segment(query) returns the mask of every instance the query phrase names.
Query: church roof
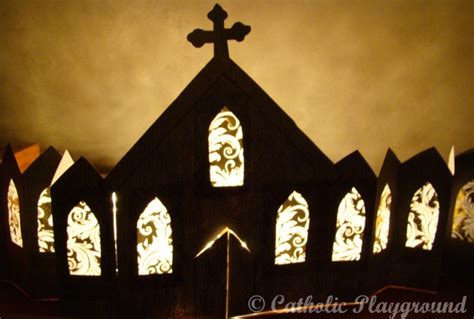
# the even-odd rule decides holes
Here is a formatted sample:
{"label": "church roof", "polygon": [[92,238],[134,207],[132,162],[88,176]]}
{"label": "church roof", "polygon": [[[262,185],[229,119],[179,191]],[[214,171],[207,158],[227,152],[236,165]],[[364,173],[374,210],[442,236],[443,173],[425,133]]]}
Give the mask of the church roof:
{"label": "church roof", "polygon": [[311,162],[319,172],[326,174],[332,171],[333,165],[329,158],[319,150],[313,142],[299,129],[295,123],[250,77],[234,62],[229,58],[214,57],[197,75],[176,99],[152,125],[107,176],[107,182],[117,186],[121,185],[127,178],[146,158],[146,154],[160,143],[195,106],[197,101],[208,92],[215,85],[224,81],[229,81],[237,87],[252,102],[254,106],[260,108],[259,111],[264,113],[268,121],[274,121],[275,129],[285,132],[293,145],[307,161]]}

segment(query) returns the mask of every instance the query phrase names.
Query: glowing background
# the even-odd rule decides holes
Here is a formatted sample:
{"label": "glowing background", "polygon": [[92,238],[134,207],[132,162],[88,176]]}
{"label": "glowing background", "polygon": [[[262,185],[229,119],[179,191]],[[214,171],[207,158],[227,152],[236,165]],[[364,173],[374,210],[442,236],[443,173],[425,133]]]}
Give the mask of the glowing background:
{"label": "glowing background", "polygon": [[[369,0],[357,1],[247,0],[229,1],[218,1],[229,14],[227,27],[239,20],[252,26],[252,30],[243,43],[230,43],[230,55],[295,121],[299,126],[334,162],[358,148],[377,171],[389,145],[403,160],[434,144],[446,158],[450,147],[454,143],[458,153],[471,147],[474,139],[472,72],[474,65],[473,40],[473,1],[389,1]],[[197,27],[209,29],[212,23],[205,17],[216,1],[4,1],[0,7],[0,87],[0,145],[39,142],[43,148],[51,144],[62,150],[69,148],[74,156],[84,155],[104,171],[115,164],[184,88],[212,56],[212,46],[196,49],[186,40],[186,35]]]}

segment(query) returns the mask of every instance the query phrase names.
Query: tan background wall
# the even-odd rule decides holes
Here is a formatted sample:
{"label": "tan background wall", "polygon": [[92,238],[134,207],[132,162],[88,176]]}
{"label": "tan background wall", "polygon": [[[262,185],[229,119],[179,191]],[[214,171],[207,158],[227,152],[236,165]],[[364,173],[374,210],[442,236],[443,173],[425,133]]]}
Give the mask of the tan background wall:
{"label": "tan background wall", "polygon": [[[401,159],[405,160],[427,147],[436,146],[446,159],[451,144],[456,145],[457,153],[474,146],[474,110],[473,69],[474,1],[389,1],[371,0],[357,1],[335,0],[318,1],[286,0],[271,1],[251,0],[219,1],[229,14],[227,27],[239,20],[253,27],[245,42],[230,44],[230,55],[295,121],[299,126],[334,162],[358,148],[377,172],[380,167],[387,147],[392,147]],[[212,23],[205,17],[215,1],[17,1],[3,0],[0,5],[0,143],[21,144],[39,142],[43,148],[52,144],[60,150],[70,149],[74,157],[84,155],[103,171],[115,164],[184,88],[212,56],[212,46],[196,49],[186,40],[186,35],[196,27],[209,29]]]}

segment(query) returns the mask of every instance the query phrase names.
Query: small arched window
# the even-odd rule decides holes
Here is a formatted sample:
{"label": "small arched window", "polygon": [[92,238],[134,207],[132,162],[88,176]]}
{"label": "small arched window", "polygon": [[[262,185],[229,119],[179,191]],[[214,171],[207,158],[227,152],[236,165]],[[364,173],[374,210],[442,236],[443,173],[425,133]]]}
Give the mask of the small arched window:
{"label": "small arched window", "polygon": [[279,207],[276,222],[275,259],[275,265],[281,265],[305,262],[306,254],[306,246],[308,238],[309,221],[310,223],[308,203],[300,193],[293,191],[284,203]]}
{"label": "small arched window", "polygon": [[172,237],[171,218],[166,208],[158,198],[152,200],[141,214],[137,222],[137,249],[138,275],[163,274],[171,274],[173,270],[173,246]]}
{"label": "small arched window", "polygon": [[67,233],[68,237],[67,244],[67,250],[68,266],[70,275],[79,276],[101,276],[101,249],[100,226],[96,217],[89,207],[84,201],[80,201],[70,212],[67,219]]}
{"label": "small arched window", "polygon": [[439,207],[440,209],[437,193],[431,183],[427,182],[415,192],[412,198],[410,206],[410,211],[408,216],[407,231],[406,247],[416,248],[420,248],[424,250],[431,250],[435,239],[439,217]]}
{"label": "small arched window", "polygon": [[244,183],[244,166],[243,131],[239,119],[225,106],[216,116],[212,121],[209,127],[208,146],[209,144],[210,183],[214,187],[223,187],[242,186]]}
{"label": "small arched window", "polygon": [[470,243],[474,243],[474,179],[464,185],[457,194],[453,218],[452,233],[452,238],[458,239],[466,241]]}
{"label": "small arched window", "polygon": [[37,220],[38,226],[37,230],[38,236],[38,244],[40,253],[54,253],[54,242],[53,219],[51,205],[51,201],[50,188],[46,187],[42,192],[39,197],[37,208]]}
{"label": "small arched window", "polygon": [[355,261],[360,260],[361,256],[366,217],[365,203],[361,196],[354,186],[345,196],[341,201],[338,208],[335,239],[333,244],[332,261]]}
{"label": "small arched window", "polygon": [[386,249],[388,241],[390,224],[390,208],[392,199],[390,187],[386,184],[381,195],[376,218],[375,236],[373,249],[373,253],[377,254]]}
{"label": "small arched window", "polygon": [[13,243],[23,248],[23,242],[21,229],[20,206],[19,202],[19,198],[16,186],[12,178],[9,183],[7,199],[8,205],[8,211],[9,215],[8,217],[9,223],[9,227],[11,239]]}

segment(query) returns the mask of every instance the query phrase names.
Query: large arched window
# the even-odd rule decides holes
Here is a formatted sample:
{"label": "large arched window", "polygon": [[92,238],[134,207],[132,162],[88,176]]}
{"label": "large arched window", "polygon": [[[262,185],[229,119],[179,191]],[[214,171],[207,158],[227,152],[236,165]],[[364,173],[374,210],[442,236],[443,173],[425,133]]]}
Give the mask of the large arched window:
{"label": "large arched window", "polygon": [[460,190],[457,195],[455,205],[453,219],[452,232],[451,237],[457,239],[466,241],[470,243],[474,243],[474,179],[464,185]]}
{"label": "large arched window", "polygon": [[67,245],[67,250],[68,266],[70,275],[93,276],[101,276],[101,249],[100,226],[96,217],[89,207],[84,201],[80,201],[70,212],[67,219],[67,232],[68,236]]}
{"label": "large arched window", "polygon": [[19,202],[19,198],[16,186],[13,180],[10,180],[7,199],[8,203],[8,211],[9,215],[8,217],[9,223],[9,227],[11,239],[13,243],[23,248],[23,242],[21,228],[20,207]]}
{"label": "large arched window", "polygon": [[410,205],[410,211],[408,216],[407,231],[406,247],[419,248],[426,250],[431,250],[435,239],[439,217],[439,205],[438,196],[434,188],[431,183],[427,182],[415,192]]}
{"label": "large arched window", "polygon": [[53,217],[52,215],[51,202],[50,188],[46,187],[40,195],[37,206],[38,210],[38,220],[37,218],[38,226],[37,232],[38,234],[38,238],[39,252],[44,253],[55,253],[54,246]]}
{"label": "large arched window", "polygon": [[353,187],[345,196],[341,201],[339,205],[337,214],[336,231],[333,247],[332,256],[332,261],[353,261],[360,260],[361,256],[366,217],[365,204],[357,189]]}
{"label": "large arched window", "polygon": [[375,236],[374,240],[373,251],[374,254],[377,254],[386,249],[388,241],[389,234],[390,220],[390,208],[392,199],[390,187],[386,184],[381,195],[376,218]]}
{"label": "large arched window", "polygon": [[225,106],[216,116],[212,121],[209,127],[209,134],[208,138],[209,150],[210,176],[210,181],[213,187],[223,187],[242,186],[244,182],[244,171],[243,134],[239,119]]}
{"label": "large arched window", "polygon": [[173,270],[173,246],[172,237],[171,218],[166,208],[158,198],[154,198],[147,206],[140,216],[137,222],[137,249],[138,275],[161,274],[170,274]]}
{"label": "large arched window", "polygon": [[279,207],[276,222],[275,256],[275,264],[280,265],[305,262],[306,254],[306,246],[308,238],[309,221],[310,223],[308,204],[304,198],[300,193],[293,191],[284,203]]}

